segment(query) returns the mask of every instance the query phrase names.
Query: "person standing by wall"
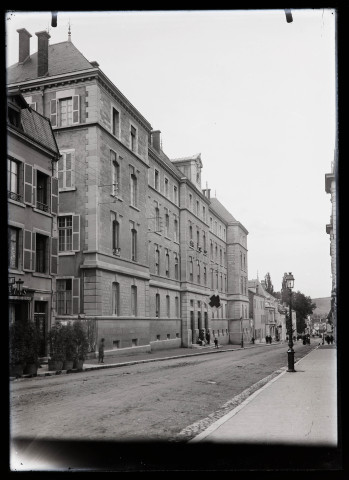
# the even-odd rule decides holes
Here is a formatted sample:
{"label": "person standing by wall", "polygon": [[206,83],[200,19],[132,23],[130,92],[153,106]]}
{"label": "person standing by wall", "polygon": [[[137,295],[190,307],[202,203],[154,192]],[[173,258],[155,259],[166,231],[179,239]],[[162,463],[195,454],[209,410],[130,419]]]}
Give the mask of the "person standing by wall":
{"label": "person standing by wall", "polygon": [[99,346],[99,354],[98,363],[104,363],[104,350],[105,346],[104,343],[104,339],[103,337],[100,341]]}

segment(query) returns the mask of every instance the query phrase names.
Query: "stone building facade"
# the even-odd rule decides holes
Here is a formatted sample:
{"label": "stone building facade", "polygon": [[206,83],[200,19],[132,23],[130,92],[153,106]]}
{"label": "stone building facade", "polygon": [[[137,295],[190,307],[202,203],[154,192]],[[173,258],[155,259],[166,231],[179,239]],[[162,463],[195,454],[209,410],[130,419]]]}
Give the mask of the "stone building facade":
{"label": "stone building facade", "polygon": [[331,207],[330,222],[326,226],[326,232],[330,238],[330,247],[331,269],[332,286],[331,293],[331,314],[333,325],[335,339],[336,337],[336,329],[337,317],[336,313],[337,309],[337,234],[336,236],[337,228],[337,207],[336,176],[336,168],[338,160],[337,155],[337,150],[335,150],[335,157],[331,167],[331,173],[325,174],[325,189],[326,193],[330,194]]}
{"label": "stone building facade", "polygon": [[[235,342],[234,332],[241,318],[248,319],[247,264],[247,229],[231,215],[216,198],[210,198],[210,190],[201,188],[201,170],[203,166],[200,155],[170,160],[162,150],[160,135],[131,103],[104,74],[96,61],[89,62],[70,40],[49,46],[48,32],[38,32],[38,52],[25,58],[31,35],[24,29],[20,29],[19,63],[8,68],[8,82],[11,87],[19,87],[27,101],[41,114],[50,118],[61,156],[56,173],[59,189],[59,210],[57,222],[59,266],[56,291],[55,318],[62,321],[84,318],[95,323],[97,339],[104,337],[107,350],[167,348],[178,346],[190,347],[195,344],[201,328],[220,336],[220,343]],[[214,313],[208,305],[209,297],[218,290],[223,306]]]}
{"label": "stone building facade", "polygon": [[51,323],[54,319],[54,297],[58,260],[58,243],[57,220],[58,198],[58,180],[54,176],[59,156],[59,152],[49,120],[30,108],[18,90],[8,91],[7,114],[7,191],[8,213],[8,299],[9,323],[34,321],[40,333],[40,355],[45,356],[47,352],[47,336]]}

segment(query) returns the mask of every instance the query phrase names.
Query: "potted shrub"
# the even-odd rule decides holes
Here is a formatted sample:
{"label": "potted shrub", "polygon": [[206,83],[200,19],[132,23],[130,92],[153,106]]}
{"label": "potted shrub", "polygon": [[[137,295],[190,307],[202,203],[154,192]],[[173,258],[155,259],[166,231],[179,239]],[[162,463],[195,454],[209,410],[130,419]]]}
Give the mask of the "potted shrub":
{"label": "potted shrub", "polygon": [[74,331],[72,323],[68,322],[67,324],[62,326],[62,332],[64,340],[64,353],[63,370],[72,370],[74,361],[76,354],[76,345],[74,335]]}
{"label": "potted shrub", "polygon": [[49,334],[50,357],[48,360],[48,370],[61,370],[63,366],[63,362],[65,357],[64,350],[64,342],[63,325],[58,322],[51,327]]}
{"label": "potted shrub", "polygon": [[36,375],[39,364],[39,339],[38,332],[36,327],[32,321],[28,320],[27,324],[25,326],[23,331],[24,335],[24,348],[25,360],[26,364],[24,368],[24,373]]}
{"label": "potted shrub", "polygon": [[23,373],[23,371],[25,364],[25,350],[23,330],[23,325],[20,323],[15,323],[10,325],[9,332],[9,356],[10,376],[20,377]]}
{"label": "potted shrub", "polygon": [[80,320],[73,322],[74,339],[76,347],[75,354],[74,363],[73,368],[80,370],[82,370],[84,361],[85,361],[88,352],[89,346],[88,337],[87,332],[84,326]]}

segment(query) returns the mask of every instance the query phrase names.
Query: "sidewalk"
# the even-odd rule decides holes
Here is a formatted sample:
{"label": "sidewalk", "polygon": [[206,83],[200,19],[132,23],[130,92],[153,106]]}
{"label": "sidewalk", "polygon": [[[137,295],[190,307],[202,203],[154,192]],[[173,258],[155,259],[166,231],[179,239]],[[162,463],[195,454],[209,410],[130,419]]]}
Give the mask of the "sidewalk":
{"label": "sidewalk", "polygon": [[313,350],[295,364],[295,373],[284,371],[226,415],[188,442],[237,443],[249,443],[260,444],[277,443],[310,446],[321,446],[337,447],[337,366],[336,359],[337,351],[334,345],[321,345]]}

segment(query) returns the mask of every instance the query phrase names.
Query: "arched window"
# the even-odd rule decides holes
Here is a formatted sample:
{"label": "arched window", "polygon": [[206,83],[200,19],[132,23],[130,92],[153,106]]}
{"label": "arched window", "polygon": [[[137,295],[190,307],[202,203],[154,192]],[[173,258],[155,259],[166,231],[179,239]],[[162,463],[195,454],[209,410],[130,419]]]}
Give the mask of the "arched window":
{"label": "arched window", "polygon": [[138,200],[137,195],[137,178],[135,174],[133,172],[130,177],[130,189],[131,205],[135,207],[137,207]]}
{"label": "arched window", "polygon": [[137,261],[137,232],[135,228],[132,228],[131,231],[131,260],[133,261]]}
{"label": "arched window", "polygon": [[160,225],[160,211],[157,205],[155,208],[155,231],[159,233],[161,228]]}
{"label": "arched window", "polygon": [[112,222],[112,248],[115,254],[119,247],[119,223],[115,218]]}

